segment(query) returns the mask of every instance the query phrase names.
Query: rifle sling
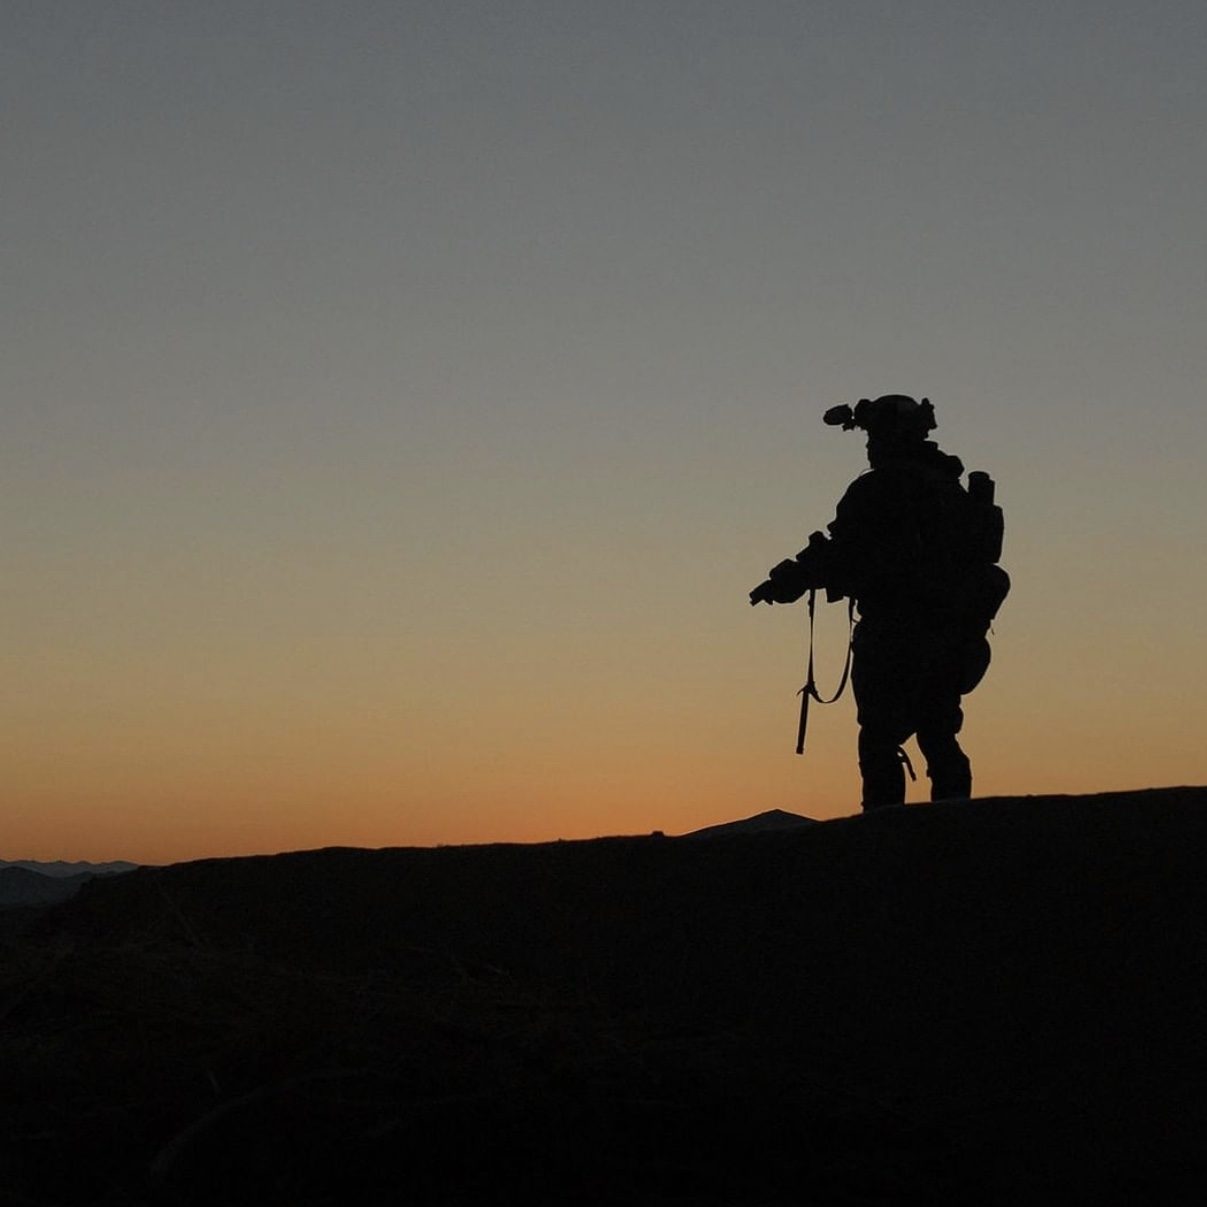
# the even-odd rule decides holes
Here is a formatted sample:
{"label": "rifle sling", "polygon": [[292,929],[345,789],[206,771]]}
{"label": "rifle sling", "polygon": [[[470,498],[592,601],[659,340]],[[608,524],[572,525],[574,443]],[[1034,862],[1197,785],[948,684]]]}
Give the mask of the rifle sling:
{"label": "rifle sling", "polygon": [[816,600],[816,589],[811,589],[808,594],[807,609],[809,630],[807,676],[805,685],[796,693],[802,697],[798,727],[796,752],[799,756],[804,754],[810,698],[823,705],[835,703],[842,695],[849,680],[852,665],[854,613],[855,599],[848,600],[848,639],[844,669],[837,689],[831,697],[826,700],[818,691],[815,675],[814,639]]}

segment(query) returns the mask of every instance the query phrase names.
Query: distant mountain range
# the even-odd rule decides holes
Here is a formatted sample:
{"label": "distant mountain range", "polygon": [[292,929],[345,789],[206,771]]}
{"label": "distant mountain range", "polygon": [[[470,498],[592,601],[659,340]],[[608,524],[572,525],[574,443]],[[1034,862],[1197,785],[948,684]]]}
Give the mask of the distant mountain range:
{"label": "distant mountain range", "polygon": [[56,877],[69,877],[83,874],[92,875],[100,875],[124,872],[133,870],[140,865],[126,861],[118,861],[95,863],[84,861],[70,862],[66,861],[0,860],[0,869],[15,867],[47,876]]}
{"label": "distant mountain range", "polygon": [[36,906],[54,904],[72,898],[86,882],[98,876],[109,876],[133,870],[139,865],[124,861],[100,863],[54,861],[44,862],[26,860],[10,861],[0,860],[0,908],[19,906]]}

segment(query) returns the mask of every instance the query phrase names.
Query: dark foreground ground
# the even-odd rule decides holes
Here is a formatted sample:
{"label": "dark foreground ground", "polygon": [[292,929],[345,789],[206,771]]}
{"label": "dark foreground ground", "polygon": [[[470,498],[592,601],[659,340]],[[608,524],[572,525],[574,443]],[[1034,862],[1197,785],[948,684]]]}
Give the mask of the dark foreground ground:
{"label": "dark foreground ground", "polygon": [[95,882],[66,906],[0,915],[0,1202],[19,1204],[680,1204],[1193,1203],[1207,1200],[1207,788],[1075,798],[1027,798],[910,808],[777,833],[435,849],[333,850],[183,864]]}

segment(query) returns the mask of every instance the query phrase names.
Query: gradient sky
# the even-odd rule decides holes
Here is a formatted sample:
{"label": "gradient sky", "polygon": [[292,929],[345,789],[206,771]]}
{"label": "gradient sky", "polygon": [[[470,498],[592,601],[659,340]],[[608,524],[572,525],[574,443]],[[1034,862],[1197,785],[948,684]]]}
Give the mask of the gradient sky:
{"label": "gradient sky", "polygon": [[[1077,792],[1206,781],[1207,590],[1207,7],[1198,0],[1059,2],[646,3],[242,0],[8,0],[0,12],[4,255],[2,397],[5,549],[2,858],[173,859],[308,847],[539,839],[692,828],[774,807],[830,818],[858,810],[851,701],[814,714],[809,756],[792,754],[804,654],[803,608],[749,609],[746,590],[831,518],[836,498],[864,465],[861,439],[821,425],[827,406],[889,391],[932,397],[942,446],[997,477],[1014,590],[996,625],[994,668],[965,708],[978,794]],[[843,609],[821,615],[822,689],[841,668]]]}

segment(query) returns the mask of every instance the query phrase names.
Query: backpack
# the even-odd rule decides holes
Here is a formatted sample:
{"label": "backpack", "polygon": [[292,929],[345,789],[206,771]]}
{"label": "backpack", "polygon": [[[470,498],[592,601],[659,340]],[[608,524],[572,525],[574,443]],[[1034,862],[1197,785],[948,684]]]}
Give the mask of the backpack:
{"label": "backpack", "polygon": [[968,524],[975,554],[973,562],[974,570],[969,592],[969,619],[977,624],[982,634],[987,631],[1010,590],[1011,583],[1008,573],[999,565],[1004,537],[1004,517],[1001,507],[994,502],[995,486],[992,478],[982,470],[968,474],[968,489],[963,492],[967,500]]}
{"label": "backpack", "polygon": [[995,486],[989,475],[979,471],[969,475],[967,489],[950,469],[942,473],[927,465],[907,465],[897,468],[893,483],[897,516],[889,542],[895,554],[887,579],[896,594],[894,603],[898,614],[911,615],[929,627],[935,624],[978,639],[986,634],[1010,589],[1010,578],[1000,564],[1004,531],[1003,511],[994,501]]}

